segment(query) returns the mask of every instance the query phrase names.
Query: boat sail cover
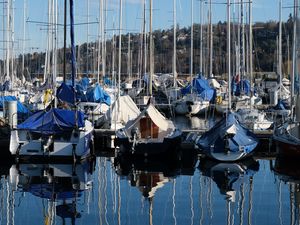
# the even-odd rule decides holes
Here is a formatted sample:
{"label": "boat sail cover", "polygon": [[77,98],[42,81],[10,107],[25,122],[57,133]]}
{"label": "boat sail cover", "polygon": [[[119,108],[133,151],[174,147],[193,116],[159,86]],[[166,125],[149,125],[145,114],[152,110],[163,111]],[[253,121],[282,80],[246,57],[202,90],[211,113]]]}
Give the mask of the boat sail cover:
{"label": "boat sail cover", "polygon": [[114,102],[106,113],[105,115],[105,119],[106,121],[110,121],[111,124],[111,128],[116,127],[116,129],[120,129],[120,128],[125,126],[125,125],[129,120],[133,120],[138,117],[141,112],[140,111],[130,96],[126,95],[127,96],[121,96]]}
{"label": "boat sail cover", "polygon": [[69,110],[52,108],[48,111],[39,111],[31,116],[21,124],[17,126],[18,129],[22,129],[37,133],[48,135],[65,132],[68,131],[72,131],[75,127],[80,128],[84,127],[84,115],[82,112]]}
{"label": "boat sail cover", "polygon": [[174,130],[175,128],[174,124],[169,120],[164,117],[155,107],[154,105],[150,103],[140,114],[137,118],[133,120],[128,122],[125,127],[125,130],[129,135],[131,130],[143,117],[147,116],[150,117],[151,121],[158,127],[160,131],[165,132],[167,132],[171,130]]}
{"label": "boat sail cover", "polygon": [[[200,76],[197,78],[193,79],[192,86],[192,88],[193,92],[198,94],[203,100],[212,101],[215,99],[216,93],[215,89],[211,88],[207,80],[204,78]],[[181,91],[182,94],[185,95],[189,93],[191,93],[191,85],[189,84],[188,86],[184,87]]]}
{"label": "boat sail cover", "polygon": [[[104,103],[108,105],[111,105],[111,98],[107,93],[99,84],[97,84],[93,87],[91,87],[86,90],[88,91],[79,91],[77,94],[77,98],[82,102],[91,102],[100,103]],[[78,90],[79,90],[78,86],[77,89]]]}
{"label": "boat sail cover", "polygon": [[59,100],[60,98],[60,100],[74,105],[75,103],[75,92],[73,87],[63,82],[59,88],[58,87],[56,95]]}
{"label": "boat sail cover", "polygon": [[197,145],[205,151],[211,151],[211,148],[214,148],[214,152],[223,152],[227,144],[224,137],[229,135],[229,149],[233,152],[237,152],[241,150],[240,147],[244,147],[250,145],[254,145],[258,143],[258,142],[254,134],[240,124],[233,113],[229,113],[229,114],[214,125],[210,130],[206,132],[201,136],[197,142]]}

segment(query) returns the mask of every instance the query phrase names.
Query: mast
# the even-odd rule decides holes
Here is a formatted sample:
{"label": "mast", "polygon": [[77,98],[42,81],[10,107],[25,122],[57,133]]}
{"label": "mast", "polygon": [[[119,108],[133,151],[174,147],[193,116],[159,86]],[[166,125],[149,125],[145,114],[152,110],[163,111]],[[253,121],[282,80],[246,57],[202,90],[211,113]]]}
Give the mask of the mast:
{"label": "mast", "polygon": [[173,86],[176,87],[176,80],[177,76],[176,71],[176,54],[177,56],[176,51],[176,25],[177,27],[176,22],[177,24],[176,19],[176,0],[173,0],[173,27],[174,25],[173,30],[173,62],[172,66],[173,78]]}
{"label": "mast", "polygon": [[144,45],[144,74],[148,73],[147,72],[147,41],[146,26],[146,0],[144,0],[143,15],[143,29]]}
{"label": "mast", "polygon": [[[244,15],[244,4],[243,0],[241,0],[241,75],[241,82],[244,78],[245,80],[245,32]],[[242,89],[244,92],[244,88],[242,84]]]}
{"label": "mast", "polygon": [[7,17],[6,22],[7,22],[6,26],[7,24],[6,39],[6,73],[7,77],[10,77],[10,0],[7,0]]}
{"label": "mast", "polygon": [[121,80],[121,46],[122,36],[121,38],[122,34],[122,0],[120,0],[119,17],[119,43],[118,47],[119,45],[118,54],[118,99],[120,96],[120,92],[121,84],[120,86]]}
{"label": "mast", "polygon": [[200,0],[200,54],[199,52],[200,56],[200,60],[199,65],[200,74],[203,75],[203,23],[202,25],[203,21],[203,0]]}
{"label": "mast", "polygon": [[[99,24],[98,31],[98,51],[97,58],[98,56],[97,71],[97,83],[101,82],[100,81],[100,61],[103,66],[103,62],[101,58],[101,53],[100,49],[102,37],[103,33],[102,35],[102,19],[103,9],[102,11],[103,7],[103,0],[100,0],[99,14],[99,18],[102,18],[99,20],[101,20]],[[103,59],[103,56],[102,57]]]}
{"label": "mast", "polygon": [[89,71],[89,1],[91,0],[87,0],[87,35],[86,33],[87,37],[86,53],[86,74],[88,77]]}
{"label": "mast", "polygon": [[154,70],[153,65],[154,67],[153,54],[153,45],[152,28],[152,0],[150,0],[150,22],[149,27],[150,43],[150,69],[149,86],[149,95],[152,96],[152,82]]}
{"label": "mast", "polygon": [[230,29],[230,7],[231,5],[230,0],[227,0],[227,55],[227,63],[228,81],[228,111],[232,110],[231,109],[231,63],[231,54],[230,52],[231,48],[230,41],[231,43],[230,36],[231,36]]}
{"label": "mast", "polygon": [[[55,14],[54,15],[54,40],[53,57],[53,90],[54,90],[53,93],[56,93],[56,86],[57,68],[57,32],[58,14],[58,0],[54,0],[55,2],[53,4]],[[57,98],[54,98],[54,106],[56,109],[57,105]]]}
{"label": "mast", "polygon": [[[71,77],[73,89],[75,87],[75,83],[76,69],[76,61],[75,48],[74,31],[74,9],[73,0],[70,0],[70,24],[71,22],[70,30],[71,48],[71,53],[72,61],[71,59],[72,71],[72,77]],[[75,95],[74,96],[75,98]]]}
{"label": "mast", "polygon": [[[190,58],[190,80],[192,86],[193,70],[193,0],[191,0],[191,41],[190,45],[191,43]],[[192,89],[191,87],[191,91],[192,93]]]}
{"label": "mast", "polygon": [[211,0],[209,2],[209,7],[210,7],[209,12],[209,16],[210,32],[209,30],[210,37],[209,35],[210,41],[210,45],[209,43],[210,48],[209,51],[210,49],[209,58],[210,56],[209,61],[210,59],[209,64],[209,73],[208,77],[211,77],[212,73],[212,62],[213,46],[213,33],[212,16],[212,4]]}
{"label": "mast", "polygon": [[279,50],[278,61],[278,65],[279,81],[279,98],[281,98],[281,91],[282,75],[282,0],[279,0],[279,35],[278,46]]}
{"label": "mast", "polygon": [[26,32],[25,34],[26,30],[26,12],[27,4],[27,0],[24,0],[24,3],[23,8],[24,6],[23,13],[23,38],[22,53],[22,74],[24,77],[24,71],[25,69],[24,70],[25,65],[24,67],[25,59],[25,44]]}
{"label": "mast", "polygon": [[252,34],[252,1],[250,0],[249,5],[249,61],[250,79],[250,109],[252,109],[252,103],[251,99],[253,95],[253,89],[252,91],[253,85],[253,57],[252,55],[253,51]]}
{"label": "mast", "polygon": [[66,31],[67,15],[67,0],[64,0],[64,42],[63,57],[63,81],[65,84],[66,80]]}
{"label": "mast", "polygon": [[292,113],[291,113],[293,116],[294,101],[295,91],[294,86],[295,88],[295,77],[297,72],[296,57],[296,47],[297,29],[297,16],[298,4],[298,0],[294,0],[294,17],[293,32],[293,36],[292,53],[292,66],[291,83],[291,105]]}

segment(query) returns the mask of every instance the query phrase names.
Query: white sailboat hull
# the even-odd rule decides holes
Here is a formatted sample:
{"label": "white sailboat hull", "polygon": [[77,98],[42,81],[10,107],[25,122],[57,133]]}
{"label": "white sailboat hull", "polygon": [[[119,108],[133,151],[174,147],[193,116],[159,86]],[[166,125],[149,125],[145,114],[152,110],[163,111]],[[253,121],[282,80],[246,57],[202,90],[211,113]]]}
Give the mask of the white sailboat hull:
{"label": "white sailboat hull", "polygon": [[63,135],[63,134],[57,137],[41,137],[35,138],[26,130],[12,130],[11,133],[10,151],[12,155],[22,160],[37,158],[54,159],[55,158],[76,158],[82,159],[88,157],[90,154],[90,145],[93,139],[93,126],[89,121],[85,121],[85,125],[84,129],[78,131],[74,131],[67,137]]}

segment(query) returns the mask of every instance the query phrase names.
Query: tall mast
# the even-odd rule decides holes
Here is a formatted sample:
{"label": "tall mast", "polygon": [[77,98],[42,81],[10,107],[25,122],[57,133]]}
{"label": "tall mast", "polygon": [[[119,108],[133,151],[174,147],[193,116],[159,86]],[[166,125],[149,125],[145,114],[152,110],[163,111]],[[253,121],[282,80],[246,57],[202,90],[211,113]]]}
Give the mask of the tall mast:
{"label": "tall mast", "polygon": [[203,75],[203,0],[200,0],[200,54],[199,52],[200,56],[200,60],[199,65],[200,74]]}
{"label": "tall mast", "polygon": [[153,65],[154,67],[153,52],[153,45],[152,28],[152,0],[150,0],[150,22],[149,27],[150,43],[150,69],[149,86],[149,95],[152,96],[152,82],[154,70]]}
{"label": "tall mast", "polygon": [[26,14],[27,4],[27,0],[24,0],[24,3],[23,8],[24,6],[23,13],[23,36],[22,51],[22,74],[24,77],[24,70],[25,68],[24,69],[25,65],[24,67],[25,59],[25,44],[26,32],[25,34],[26,30]]}
{"label": "tall mast", "polygon": [[144,74],[148,73],[147,72],[147,41],[146,26],[146,0],[144,0],[143,15],[143,29],[144,45]]}
{"label": "tall mast", "polygon": [[[297,26],[297,20],[298,4],[298,0],[294,0],[294,16],[293,29],[293,33],[292,56],[292,66],[291,83],[291,100],[292,110],[293,110],[294,100],[295,91],[294,86],[295,88],[294,80],[295,82],[295,76],[297,72],[296,55],[296,50]],[[292,111],[292,116],[293,114],[293,112]]]}
{"label": "tall mast", "polygon": [[105,30],[104,32],[105,24],[105,13],[103,0],[101,0],[101,50],[102,54],[101,52],[102,58],[102,77],[106,76],[105,75],[106,69],[106,64],[105,47]]}
{"label": "tall mast", "polygon": [[176,80],[177,76],[176,71],[176,54],[177,56],[176,51],[176,25],[177,27],[176,22],[177,24],[176,19],[176,0],[173,0],[173,27],[174,25],[173,30],[173,62],[172,66],[173,78],[173,86],[176,87]]}
{"label": "tall mast", "polygon": [[[193,71],[193,0],[191,0],[191,41],[190,46],[191,44],[190,57],[190,81],[192,85]],[[192,87],[191,90],[192,92]]]}
{"label": "tall mast", "polygon": [[10,77],[11,73],[10,75],[10,0],[7,0],[7,16],[6,23],[7,21],[6,41],[6,71],[7,77]]}
{"label": "tall mast", "polygon": [[[250,0],[249,5],[249,61],[250,79],[250,88],[251,98],[253,95],[253,88],[253,58],[252,54],[253,52],[252,35],[252,0]],[[250,109],[252,109],[252,102],[250,97]]]}
{"label": "tall mast", "polygon": [[[100,79],[100,65],[101,63],[99,62],[102,62],[101,57],[101,50],[100,52],[101,40],[102,30],[101,26],[102,24],[100,20],[98,28],[98,49],[97,60],[98,58],[97,63],[98,61],[97,66],[97,83],[99,83]],[[102,9],[102,1],[104,0],[100,0],[99,13],[99,17],[101,21]]]}
{"label": "tall mast", "polygon": [[11,81],[12,89],[14,86],[14,81],[15,77],[14,70],[14,41],[14,17],[15,19],[14,10],[15,10],[14,5],[15,0],[11,0],[10,5],[11,9],[11,13],[10,18],[11,16],[10,23],[11,40]]}
{"label": "tall mast", "polygon": [[209,2],[209,8],[210,6],[209,13],[209,17],[210,33],[209,31],[210,37],[209,35],[210,41],[210,45],[209,43],[210,48],[209,51],[210,49],[209,60],[210,60],[209,63],[209,73],[208,77],[211,77],[212,73],[212,59],[213,55],[212,57],[213,51],[213,33],[212,16],[212,4],[211,0]]}
{"label": "tall mast", "polygon": [[279,0],[279,35],[278,46],[279,50],[278,61],[278,65],[279,81],[279,86],[280,84],[279,91],[279,98],[281,98],[281,90],[282,74],[282,0]]}
{"label": "tall mast", "polygon": [[122,33],[122,0],[120,0],[119,17],[119,41],[118,58],[118,99],[120,96],[120,92],[121,84],[120,86],[121,80],[121,49]]}
{"label": "tall mast", "polygon": [[75,83],[76,69],[76,62],[75,47],[74,30],[74,9],[73,0],[70,0],[70,22],[71,26],[70,27],[70,31],[71,49],[71,53],[72,61],[71,59],[72,69],[72,75],[71,80],[72,78],[72,84],[73,88],[75,87]]}
{"label": "tall mast", "polygon": [[86,35],[87,40],[86,51],[86,73],[88,76],[89,70],[89,7],[90,9],[89,5],[89,1],[91,0],[87,0],[87,35],[86,33],[87,37]]}
{"label": "tall mast", "polygon": [[230,7],[231,5],[230,0],[227,0],[227,55],[228,53],[227,59],[227,63],[228,81],[228,111],[232,110],[231,109],[231,47],[230,42],[231,44],[230,35],[231,37],[230,28]]}
{"label": "tall mast", "polygon": [[66,82],[66,29],[67,23],[66,25],[67,21],[67,0],[64,0],[64,44],[63,55],[64,53],[63,58],[63,82]]}
{"label": "tall mast", "polygon": [[[243,0],[241,0],[241,80],[244,79],[245,79],[245,34],[244,17],[244,4]],[[242,89],[244,89],[243,86]]]}

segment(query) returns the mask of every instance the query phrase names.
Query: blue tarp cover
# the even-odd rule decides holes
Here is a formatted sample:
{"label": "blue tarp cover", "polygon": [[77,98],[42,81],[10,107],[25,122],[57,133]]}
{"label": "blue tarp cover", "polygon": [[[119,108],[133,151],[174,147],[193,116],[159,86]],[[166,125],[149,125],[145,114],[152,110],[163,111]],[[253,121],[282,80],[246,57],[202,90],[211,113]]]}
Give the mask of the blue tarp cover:
{"label": "blue tarp cover", "polygon": [[84,100],[90,102],[104,103],[108,105],[112,104],[111,103],[111,99],[109,95],[103,90],[99,84],[96,84],[96,86],[88,90],[86,95],[86,99],[82,99],[83,102]]}
{"label": "blue tarp cover", "polygon": [[[193,89],[193,92],[198,94],[203,100],[212,101],[213,101],[216,95],[216,91],[212,88],[209,85],[208,81],[204,78],[200,76],[197,78],[193,79],[192,85]],[[191,86],[190,84],[182,89],[181,88],[181,93],[184,95],[190,93],[191,93]]]}
{"label": "blue tarp cover", "polygon": [[28,130],[32,132],[38,133],[42,133],[48,135],[49,135],[66,131],[72,131],[77,124],[77,128],[84,127],[84,115],[82,112],[76,111],[77,115],[77,122],[75,122],[75,111],[62,109],[51,109],[48,111],[39,111],[35,113],[22,123],[18,125],[18,129],[23,129]]}
{"label": "blue tarp cover", "polygon": [[63,82],[59,88],[58,87],[56,95],[59,100],[60,98],[60,100],[74,105],[75,103],[75,94],[74,89],[73,87],[68,85]]}
{"label": "blue tarp cover", "polygon": [[257,139],[254,134],[240,124],[233,113],[229,113],[226,117],[223,118],[219,121],[208,131],[203,134],[197,143],[204,151],[211,151],[213,146],[214,152],[224,152],[226,143],[225,144],[224,138],[227,132],[227,129],[233,125],[237,126],[236,127],[236,133],[229,138],[229,147],[230,151],[235,152],[239,151],[239,146],[244,146],[247,150],[246,146],[254,145],[258,143]]}
{"label": "blue tarp cover", "polygon": [[275,110],[285,110],[289,108],[287,104],[287,103],[280,99],[277,104],[272,108]]}
{"label": "blue tarp cover", "polygon": [[0,96],[0,108],[4,109],[3,108],[3,103],[6,101],[17,101],[17,110],[18,114],[30,114],[30,111],[20,102],[19,102],[15,96]]}
{"label": "blue tarp cover", "polygon": [[250,85],[250,81],[245,79],[237,82],[235,81],[232,82],[232,93],[236,96],[238,96],[242,94],[242,92],[246,94],[246,95],[250,95],[251,88]]}

